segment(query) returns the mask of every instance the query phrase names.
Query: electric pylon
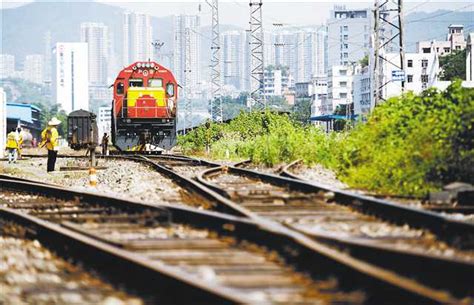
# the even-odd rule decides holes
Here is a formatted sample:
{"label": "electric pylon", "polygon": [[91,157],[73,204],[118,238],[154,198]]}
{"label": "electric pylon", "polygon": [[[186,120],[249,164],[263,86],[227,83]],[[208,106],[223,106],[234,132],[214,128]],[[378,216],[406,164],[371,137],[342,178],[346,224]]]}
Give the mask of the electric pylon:
{"label": "electric pylon", "polygon": [[249,5],[250,7],[250,41],[251,63],[251,67],[250,71],[251,77],[251,84],[250,93],[251,102],[256,109],[266,109],[266,101],[264,93],[264,39],[262,19],[262,0],[258,1],[250,1]]}
{"label": "electric pylon", "polygon": [[213,121],[222,122],[223,118],[222,98],[221,91],[221,84],[220,47],[219,17],[218,10],[218,0],[213,0],[210,2],[206,2],[210,5],[212,12],[212,25],[211,29],[212,33],[211,50],[211,84],[212,88],[211,113],[211,117]]}
{"label": "electric pylon", "polygon": [[[374,5],[374,28],[373,51],[373,61],[372,65],[373,71],[373,90],[374,106],[378,105],[384,98],[383,89],[388,83],[392,82],[392,79],[387,79],[384,71],[384,67],[396,69],[394,81],[400,81],[402,93],[405,85],[405,56],[403,38],[403,0],[375,0]],[[394,61],[394,58],[389,58],[386,56],[387,52],[393,50],[392,52],[399,53],[399,59]]]}

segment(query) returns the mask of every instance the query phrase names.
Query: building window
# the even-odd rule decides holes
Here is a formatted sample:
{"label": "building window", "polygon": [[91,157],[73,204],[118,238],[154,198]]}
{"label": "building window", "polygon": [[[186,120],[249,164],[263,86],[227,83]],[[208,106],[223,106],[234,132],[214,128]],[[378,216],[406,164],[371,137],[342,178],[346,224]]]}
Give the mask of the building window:
{"label": "building window", "polygon": [[407,81],[408,83],[412,83],[413,81],[413,75],[407,75]]}
{"label": "building window", "polygon": [[348,31],[348,26],[346,25],[343,27],[344,31]]}
{"label": "building window", "polygon": [[421,65],[422,68],[427,68],[428,66],[428,60],[427,59],[423,59]]}
{"label": "building window", "polygon": [[341,98],[347,98],[347,93],[340,93],[339,96]]}
{"label": "building window", "polygon": [[341,82],[339,83],[340,87],[347,87],[347,82],[343,81],[345,82]]}
{"label": "building window", "polygon": [[455,48],[456,50],[460,50],[461,48],[461,46],[456,46]]}
{"label": "building window", "polygon": [[348,40],[348,35],[344,35],[343,38],[344,40]]}
{"label": "building window", "polygon": [[347,70],[339,70],[339,75],[347,75]]}
{"label": "building window", "polygon": [[444,52],[447,53],[451,52],[450,51],[450,48],[448,47],[446,48],[444,48]]}
{"label": "building window", "polygon": [[343,53],[343,57],[346,58],[348,58],[348,53]]}
{"label": "building window", "polygon": [[422,76],[421,74],[421,79],[422,83],[428,83],[428,75],[427,74],[423,74]]}
{"label": "building window", "polygon": [[408,60],[407,63],[407,67],[413,67],[413,60]]}
{"label": "building window", "polygon": [[348,44],[346,42],[344,45],[344,49],[348,49]]}
{"label": "building window", "polygon": [[431,48],[422,48],[422,52],[425,53],[431,53]]}

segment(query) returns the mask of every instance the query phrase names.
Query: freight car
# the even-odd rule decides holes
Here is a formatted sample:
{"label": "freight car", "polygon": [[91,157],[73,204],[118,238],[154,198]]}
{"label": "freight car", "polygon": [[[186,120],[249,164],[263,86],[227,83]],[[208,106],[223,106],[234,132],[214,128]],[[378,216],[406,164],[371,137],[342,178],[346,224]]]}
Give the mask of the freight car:
{"label": "freight car", "polygon": [[84,149],[88,149],[92,146],[96,146],[98,142],[98,130],[96,120],[96,115],[93,113],[82,109],[71,112],[68,116],[67,121],[67,136],[68,144],[72,149],[77,150]]}
{"label": "freight car", "polygon": [[116,148],[122,151],[139,151],[159,149],[168,149],[174,146],[176,142],[176,121],[178,86],[176,80],[171,71],[155,62],[136,62],[120,71],[113,85],[112,121],[111,128],[112,142]]}

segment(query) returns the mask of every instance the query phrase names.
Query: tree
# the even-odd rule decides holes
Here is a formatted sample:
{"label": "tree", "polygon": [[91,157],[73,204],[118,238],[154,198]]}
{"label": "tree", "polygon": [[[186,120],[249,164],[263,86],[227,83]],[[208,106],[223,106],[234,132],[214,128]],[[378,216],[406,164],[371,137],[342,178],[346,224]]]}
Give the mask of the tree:
{"label": "tree", "polygon": [[359,62],[359,64],[363,67],[365,67],[369,65],[369,59],[368,55],[365,55]]}
{"label": "tree", "polygon": [[454,51],[450,54],[440,57],[439,61],[440,63],[440,67],[442,71],[440,75],[440,79],[443,80],[449,81],[453,80],[457,78],[464,79],[466,74],[466,59],[467,53],[465,48],[464,50],[460,50]]}
{"label": "tree", "polygon": [[297,98],[295,103],[292,108],[292,113],[291,117],[295,120],[305,124],[309,123],[311,115],[311,105],[312,101],[311,98]]}

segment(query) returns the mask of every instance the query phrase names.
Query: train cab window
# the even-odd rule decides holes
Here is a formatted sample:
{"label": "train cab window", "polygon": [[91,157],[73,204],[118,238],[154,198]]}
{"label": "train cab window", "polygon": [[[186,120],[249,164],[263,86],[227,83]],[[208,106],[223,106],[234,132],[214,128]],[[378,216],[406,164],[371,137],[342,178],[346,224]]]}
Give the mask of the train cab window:
{"label": "train cab window", "polygon": [[130,79],[129,82],[129,87],[143,87],[143,80],[141,79]]}
{"label": "train cab window", "polygon": [[148,87],[158,88],[162,88],[163,86],[163,80],[160,78],[156,79],[149,79],[148,83]]}
{"label": "train cab window", "polygon": [[118,82],[120,83],[117,83],[116,88],[116,94],[119,95],[123,95],[124,93],[124,84],[122,82]]}
{"label": "train cab window", "polygon": [[167,95],[171,97],[174,96],[174,85],[172,83],[168,83],[166,87],[166,91]]}

